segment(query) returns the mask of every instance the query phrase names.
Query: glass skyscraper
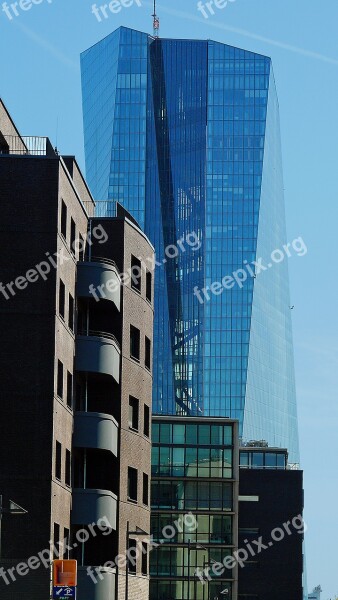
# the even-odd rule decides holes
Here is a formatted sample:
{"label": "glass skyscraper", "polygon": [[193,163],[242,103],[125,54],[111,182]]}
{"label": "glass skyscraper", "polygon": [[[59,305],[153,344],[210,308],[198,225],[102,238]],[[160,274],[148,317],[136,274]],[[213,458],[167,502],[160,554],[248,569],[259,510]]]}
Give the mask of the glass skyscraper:
{"label": "glass skyscraper", "polygon": [[[87,181],[103,215],[109,215],[114,201],[120,202],[137,220],[156,248],[157,262],[155,290],[154,373],[153,411],[158,415],[225,416],[240,420],[240,434],[244,440],[266,440],[270,445],[288,448],[291,462],[299,462],[297,416],[287,258],[277,264],[271,261],[271,253],[287,244],[286,236],[278,106],[271,61],[267,57],[212,41],[158,39],[144,33],[121,27],[81,55]],[[267,269],[261,273],[260,258]]]}

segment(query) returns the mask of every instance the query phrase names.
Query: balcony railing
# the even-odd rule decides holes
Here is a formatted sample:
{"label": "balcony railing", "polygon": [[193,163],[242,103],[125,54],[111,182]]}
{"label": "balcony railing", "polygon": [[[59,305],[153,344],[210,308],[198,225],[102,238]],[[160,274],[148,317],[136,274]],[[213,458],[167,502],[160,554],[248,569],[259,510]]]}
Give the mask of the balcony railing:
{"label": "balcony railing", "polygon": [[56,153],[47,137],[31,136],[18,136],[6,135],[2,137],[2,143],[0,147],[0,154],[22,155],[43,156],[55,156]]}
{"label": "balcony railing", "polygon": [[111,341],[115,342],[115,343],[120,350],[120,344],[115,336],[112,334],[105,332],[90,330],[83,329],[79,329],[77,333],[82,336],[88,336],[99,337],[111,340]]}
{"label": "balcony railing", "polygon": [[114,267],[117,271],[119,274],[119,270],[115,261],[104,257],[91,256],[87,258],[86,257],[85,261],[90,262],[105,263],[109,265]]}

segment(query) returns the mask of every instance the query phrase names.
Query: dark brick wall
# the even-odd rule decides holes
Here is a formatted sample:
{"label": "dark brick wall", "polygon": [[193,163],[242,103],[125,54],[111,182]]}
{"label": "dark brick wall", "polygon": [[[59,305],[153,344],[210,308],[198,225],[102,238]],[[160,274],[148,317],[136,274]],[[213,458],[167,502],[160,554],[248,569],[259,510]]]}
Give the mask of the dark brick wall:
{"label": "dark brick wall", "polygon": [[[11,517],[5,516],[3,520],[3,557],[7,559],[32,555],[46,547],[50,536],[50,510],[53,413],[55,310],[56,271],[52,268],[47,281],[39,280],[7,300],[0,293],[0,328],[1,334],[0,357],[0,402],[1,408],[0,431],[0,493],[4,491],[4,505],[10,497],[29,511],[28,515]],[[58,159],[15,157],[1,157],[0,164],[0,226],[1,246],[0,281],[5,284],[22,275],[46,258],[44,252],[56,252],[57,232],[57,209],[59,166]]]}

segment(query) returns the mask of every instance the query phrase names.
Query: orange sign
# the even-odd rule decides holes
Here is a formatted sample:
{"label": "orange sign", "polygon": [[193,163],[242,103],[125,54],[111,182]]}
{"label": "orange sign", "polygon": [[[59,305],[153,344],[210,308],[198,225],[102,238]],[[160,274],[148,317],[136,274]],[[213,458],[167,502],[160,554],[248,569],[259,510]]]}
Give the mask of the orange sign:
{"label": "orange sign", "polygon": [[53,586],[66,586],[75,587],[77,584],[77,560],[53,560]]}

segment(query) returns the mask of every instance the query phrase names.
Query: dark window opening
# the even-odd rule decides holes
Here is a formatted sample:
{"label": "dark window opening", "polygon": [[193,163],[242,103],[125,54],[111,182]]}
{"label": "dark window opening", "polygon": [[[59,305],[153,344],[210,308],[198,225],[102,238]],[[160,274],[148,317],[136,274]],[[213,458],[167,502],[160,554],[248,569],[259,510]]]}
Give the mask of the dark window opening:
{"label": "dark window opening", "polygon": [[138,292],[141,293],[141,278],[142,274],[141,267],[141,261],[132,255],[131,258],[131,287]]}
{"label": "dark window opening", "polygon": [[72,408],[73,404],[73,375],[69,372],[67,370],[67,406],[70,408]]}
{"label": "dark window opening", "polygon": [[56,441],[55,458],[55,477],[59,480],[61,480],[62,470],[62,447],[60,442]]}
{"label": "dark window opening", "polygon": [[146,276],[146,297],[149,302],[152,302],[152,276],[151,272],[147,271]]}
{"label": "dark window opening", "polygon": [[70,293],[69,296],[69,304],[68,309],[69,307],[68,318],[68,325],[72,332],[73,331],[74,333],[74,299]]}
{"label": "dark window opening", "polygon": [[146,405],[144,405],[144,435],[147,437],[149,437],[150,431],[150,408]]}
{"label": "dark window opening", "polygon": [[62,199],[61,216],[61,233],[66,240],[67,238],[67,207],[63,200]]}
{"label": "dark window opening", "polygon": [[129,428],[138,431],[139,427],[139,400],[131,396],[129,398]]}
{"label": "dark window opening", "polygon": [[148,574],[148,545],[146,542],[142,542],[142,554],[141,571],[142,575],[147,576]]}
{"label": "dark window opening", "polygon": [[68,560],[69,558],[69,552],[70,552],[68,547],[70,544],[70,531],[68,528],[64,528],[64,532],[63,549],[63,554]]}
{"label": "dark window opening", "polygon": [[137,564],[136,560],[137,550],[136,540],[135,540],[130,539],[128,543],[128,569],[130,574],[136,574],[136,568]]}
{"label": "dark window opening", "polygon": [[133,501],[137,501],[137,492],[138,474],[137,469],[130,467],[128,467],[128,499]]}
{"label": "dark window opening", "polygon": [[147,506],[149,505],[149,477],[147,474],[143,473],[143,504]]}
{"label": "dark window opening", "polygon": [[71,452],[67,449],[66,448],[66,453],[65,472],[65,481],[66,485],[71,486]]}
{"label": "dark window opening", "polygon": [[54,554],[56,558],[59,558],[58,553],[60,541],[60,525],[56,523],[54,523],[53,534],[54,550]]}
{"label": "dark window opening", "polygon": [[146,368],[150,370],[151,368],[151,342],[149,338],[147,337],[145,337],[145,364]]}
{"label": "dark window opening", "polygon": [[84,261],[85,249],[85,244],[84,239],[82,235],[80,235],[79,238],[79,261]]}
{"label": "dark window opening", "polygon": [[71,232],[70,245],[72,254],[75,256],[76,250],[75,248],[76,244],[75,245],[76,239],[76,227],[73,218],[71,218]]}
{"label": "dark window opening", "polygon": [[130,356],[136,360],[140,360],[140,330],[133,326],[130,326]]}
{"label": "dark window opening", "polygon": [[62,280],[60,278],[59,287],[59,314],[64,320],[65,316],[65,286]]}
{"label": "dark window opening", "polygon": [[57,381],[57,395],[61,398],[63,398],[63,364],[59,359],[58,362]]}

